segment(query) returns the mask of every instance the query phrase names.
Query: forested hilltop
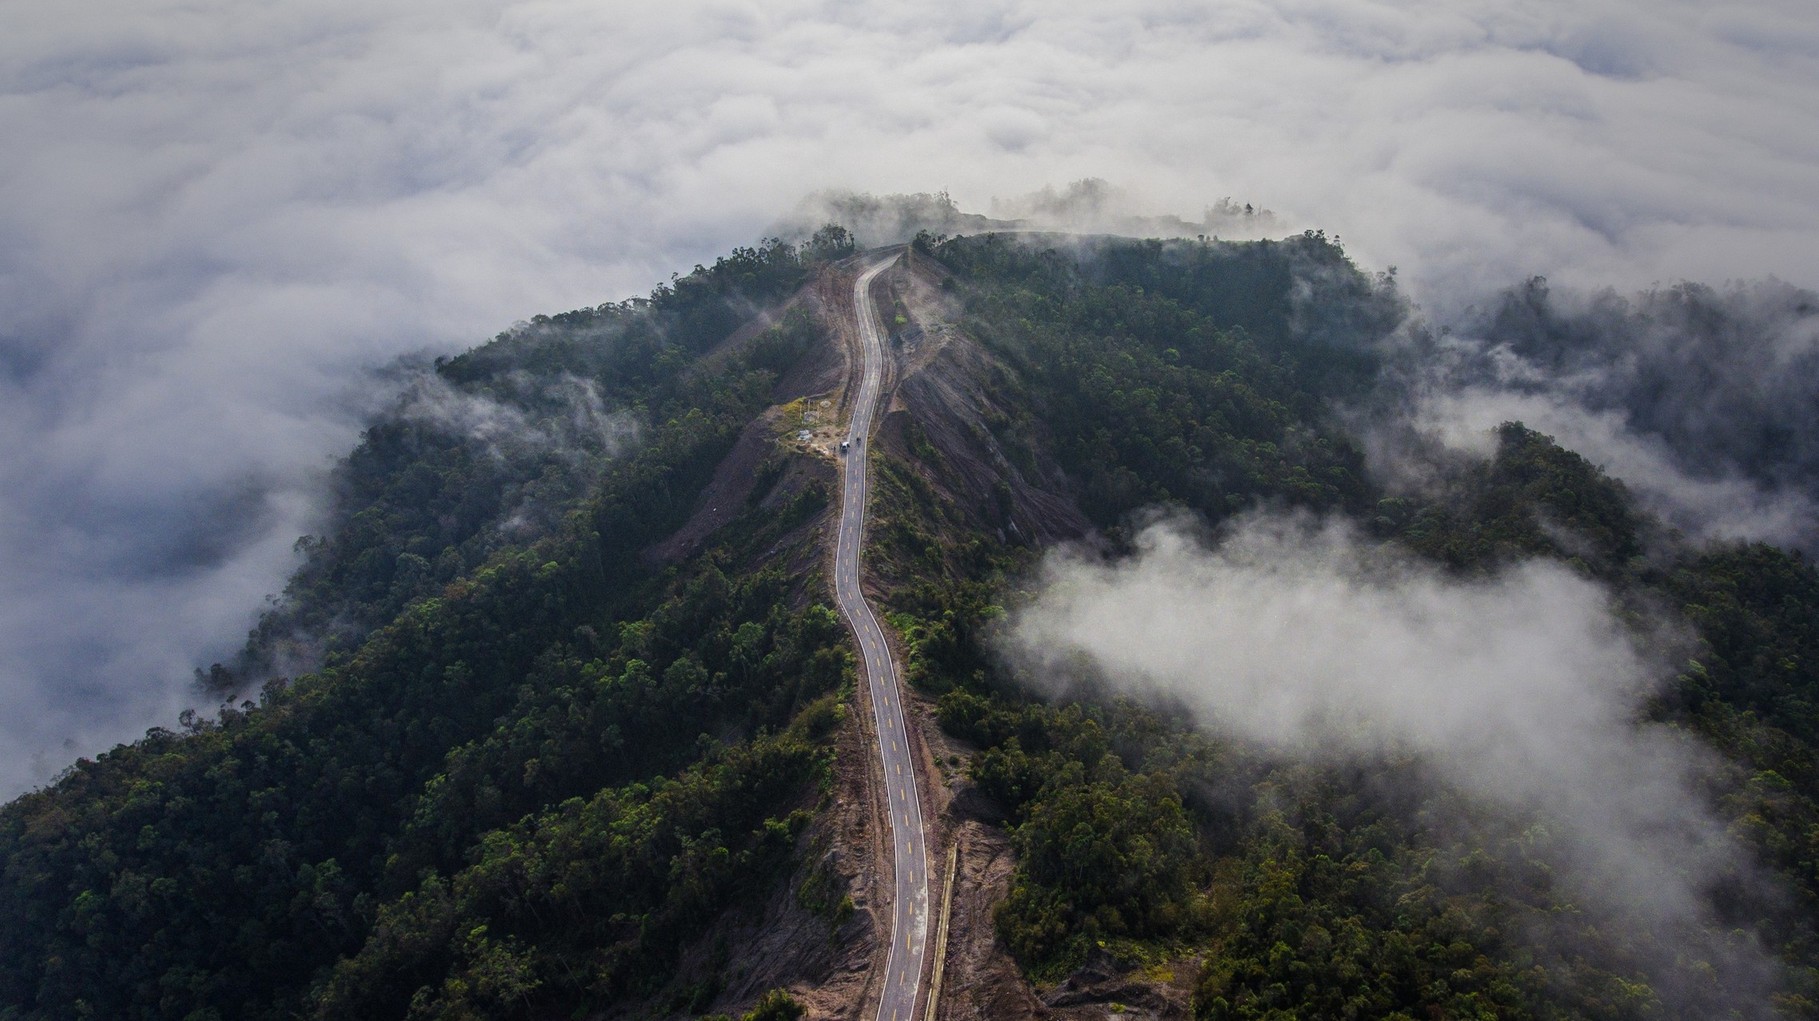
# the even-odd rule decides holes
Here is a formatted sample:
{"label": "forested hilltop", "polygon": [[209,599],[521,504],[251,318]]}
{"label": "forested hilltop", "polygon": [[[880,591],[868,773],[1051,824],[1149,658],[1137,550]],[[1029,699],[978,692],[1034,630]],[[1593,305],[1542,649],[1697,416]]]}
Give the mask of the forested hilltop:
{"label": "forested hilltop", "polygon": [[[1463,594],[1525,564],[1556,564],[1613,600],[1632,627],[1667,619],[1686,630],[1636,638],[1661,656],[1666,683],[1638,705],[1641,724],[1718,751],[1724,765],[1699,773],[1688,816],[1710,810],[1738,857],[1693,865],[1701,906],[1664,924],[1645,911],[1600,910],[1548,833],[1565,827],[1545,813],[1485,804],[1417,746],[1388,741],[1370,752],[1323,757],[1181,724],[1189,708],[1173,698],[1134,699],[1120,679],[1087,672],[1061,697],[992,638],[1005,613],[1041,596],[1028,566],[1035,551],[948,544],[949,564],[905,566],[898,596],[916,678],[935,701],[941,726],[976,751],[966,772],[1015,848],[1017,867],[996,918],[998,933],[1030,976],[1056,982],[1106,956],[1172,979],[1196,1017],[1364,1016],[1673,1017],[1812,1015],[1819,912],[1819,687],[1819,578],[1803,555],[1758,543],[1693,543],[1641,510],[1622,481],[1518,422],[1497,428],[1488,460],[1430,449],[1415,487],[1367,472],[1361,428],[1401,429],[1397,408],[1412,402],[1410,360],[1430,355],[1438,338],[1410,336],[1392,280],[1360,274],[1331,240],[1313,235],[1249,245],[1108,241],[1031,246],[997,238],[959,238],[931,248],[961,306],[957,321],[1003,366],[990,438],[1012,467],[1051,457],[1111,564],[1129,563],[1155,507],[1245,535],[1244,517],[1343,521],[1355,545],[1392,553],[1397,570],[1456,581]],[[914,422],[897,471],[938,534],[960,534],[942,500],[914,480],[940,478],[941,455],[916,442]],[[976,511],[998,528],[1028,535],[1001,499]],[[917,534],[900,544],[904,561],[935,538]],[[1115,1000],[1134,995],[1115,981],[1097,987]]]}
{"label": "forested hilltop", "polygon": [[[1693,540],[1658,521],[1620,480],[1526,425],[1504,423],[1485,457],[1413,446],[1396,474],[1365,452],[1395,420],[1439,339],[1420,335],[1390,277],[1363,273],[1323,234],[1250,244],[1029,236],[919,237],[882,282],[896,389],[876,440],[868,570],[901,639],[932,766],[938,835],[961,859],[942,1016],[1802,1017],[1819,1010],[1819,576],[1804,555],[1765,544]],[[419,374],[340,467],[333,527],[300,543],[306,562],[217,685],[273,677],[239,703],[105,754],[0,811],[0,1018],[191,1018],[858,1017],[879,910],[851,655],[823,578],[837,481],[824,442],[846,376],[839,341],[851,237],[831,227],[800,245],[767,240],[633,300],[539,318]],[[1259,522],[1321,521],[1394,575],[1473,592],[1523,570],[1608,595],[1615,621],[1661,675],[1625,723],[1670,736],[1698,764],[1688,817],[1711,821],[1724,860],[1676,863],[1694,901],[1677,913],[1611,908],[1587,892],[1548,801],[1489,803],[1439,755],[1405,741],[1317,756],[1243,732],[1102,665],[1059,683],[1017,649],[1015,632],[1050,602],[1056,570],[1150,563],[1159,526],[1192,531],[1210,548]]]}
{"label": "forested hilltop", "polygon": [[830,481],[772,457],[759,466],[768,486],[711,549],[677,563],[642,556],[676,528],[744,429],[771,404],[781,376],[828,340],[809,313],[782,311],[776,325],[716,351],[759,308],[781,306],[814,270],[813,256],[776,242],[737,252],[642,299],[536,319],[463,356],[435,366],[342,464],[336,528],[303,543],[308,560],[252,638],[240,672],[314,657],[312,672],[266,683],[252,700],[76,765],[62,780],[5,808],[0,999],[16,1017],[181,1018],[491,1016],[629,999],[659,986],[679,947],[740,899],[762,895],[761,877],[785,875],[827,772],[850,655],[818,574],[799,569]]}

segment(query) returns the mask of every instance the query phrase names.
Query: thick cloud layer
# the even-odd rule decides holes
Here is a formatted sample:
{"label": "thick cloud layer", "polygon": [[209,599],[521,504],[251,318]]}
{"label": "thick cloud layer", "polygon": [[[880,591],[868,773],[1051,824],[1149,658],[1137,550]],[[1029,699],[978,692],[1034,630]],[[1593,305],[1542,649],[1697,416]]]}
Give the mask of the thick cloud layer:
{"label": "thick cloud layer", "polygon": [[1008,649],[1036,678],[1078,678],[1082,666],[1115,688],[1168,697],[1188,707],[1206,727],[1288,754],[1322,760],[1410,751],[1427,759],[1441,776],[1496,809],[1537,816],[1556,840],[1557,873],[1588,906],[1641,921],[1669,949],[1658,965],[1665,974],[1679,950],[1726,970],[1724,986],[1754,992],[1766,971],[1760,960],[1681,940],[1716,918],[1708,899],[1718,879],[1736,871],[1742,856],[1698,792],[1705,756],[1682,733],[1637,721],[1676,644],[1670,632],[1638,640],[1624,627],[1602,589],[1559,565],[1532,561],[1486,582],[1451,579],[1364,545],[1340,524],[1254,519],[1236,526],[1209,550],[1181,523],[1160,523],[1141,533],[1135,558],[1111,566],[1052,554],[1032,604],[1012,617]]}
{"label": "thick cloud layer", "polygon": [[1803,3],[1775,0],[1723,7],[1635,0],[1529,5],[1292,0],[1276,3],[700,3],[630,6],[571,0],[457,0],[430,8],[388,0],[246,3],[103,0],[85,5],[11,4],[0,47],[0,469],[0,794],[40,780],[66,760],[170,718],[191,665],[230,650],[264,594],[279,588],[294,537],[311,526],[319,468],[354,438],[364,371],[405,351],[460,349],[523,316],[621,298],[760,233],[811,190],[949,191],[964,209],[1031,208],[1016,196],[1092,175],[1121,186],[1135,209],[1197,220],[1224,195],[1275,211],[1283,230],[1326,227],[1371,266],[1397,265],[1431,308],[1466,290],[1530,276],[1633,287],[1657,279],[1780,276],[1811,285],[1819,200],[1815,38]]}

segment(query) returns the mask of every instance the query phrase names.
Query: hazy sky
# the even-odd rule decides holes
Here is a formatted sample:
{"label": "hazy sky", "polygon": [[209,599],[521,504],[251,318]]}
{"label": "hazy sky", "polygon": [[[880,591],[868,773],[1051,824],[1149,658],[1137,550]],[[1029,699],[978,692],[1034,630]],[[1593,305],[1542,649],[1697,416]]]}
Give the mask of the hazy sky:
{"label": "hazy sky", "polygon": [[363,371],[406,351],[463,349],[520,318],[624,297],[759,234],[807,192],[827,186],[883,192],[948,190],[964,208],[1093,175],[1125,189],[1144,210],[1193,215],[1226,194],[1276,211],[1288,225],[1336,231],[1369,269],[1393,264],[1437,313],[1531,273],[1584,284],[1776,276],[1819,285],[1819,24],[1801,0],[1725,5],[1605,2],[963,3],[444,3],[146,0],[63,5],[0,1],[0,459],[0,795],[41,780],[71,759],[175,717],[191,667],[232,650],[265,595],[281,587],[294,538],[310,528],[320,470],[355,437]]}

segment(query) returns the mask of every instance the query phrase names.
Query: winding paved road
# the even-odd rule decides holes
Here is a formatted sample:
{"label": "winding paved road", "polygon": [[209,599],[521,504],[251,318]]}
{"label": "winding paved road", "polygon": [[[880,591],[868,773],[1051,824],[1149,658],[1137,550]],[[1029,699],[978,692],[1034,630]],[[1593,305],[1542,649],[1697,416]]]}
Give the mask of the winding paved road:
{"label": "winding paved road", "polygon": [[884,779],[895,874],[891,940],[877,1016],[878,1021],[911,1021],[915,1017],[926,954],[929,918],[926,847],[914,766],[902,710],[898,669],[875,616],[859,585],[867,495],[869,434],[880,395],[884,353],[882,329],[869,290],[874,278],[896,260],[894,255],[867,266],[855,283],[854,302],[862,349],[862,376],[847,437],[841,514],[835,562],[835,597],[840,610],[854,629],[861,652],[863,675],[873,712]]}

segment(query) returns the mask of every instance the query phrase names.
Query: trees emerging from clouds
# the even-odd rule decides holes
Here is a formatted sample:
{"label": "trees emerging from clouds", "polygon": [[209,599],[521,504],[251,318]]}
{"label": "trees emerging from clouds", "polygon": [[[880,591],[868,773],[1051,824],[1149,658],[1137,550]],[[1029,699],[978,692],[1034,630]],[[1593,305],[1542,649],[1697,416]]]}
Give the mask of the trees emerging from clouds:
{"label": "trees emerging from clouds", "polygon": [[[800,249],[774,242],[739,251],[637,300],[538,318],[455,360],[376,423],[340,471],[341,504],[283,601],[255,633],[247,663],[276,662],[286,640],[320,647],[322,665],[244,705],[78,764],[59,782],[0,811],[0,1018],[546,1017],[636,1000],[676,1014],[709,1010],[721,985],[715,968],[677,978],[680,954],[721,916],[781,887],[824,783],[851,655],[818,581],[762,566],[801,534],[828,494],[775,460],[707,552],[665,567],[643,554],[678,525],[783,374],[819,339],[811,319],[788,316],[738,350],[711,353],[755,308],[776,302],[853,241],[830,227]],[[1646,710],[1725,756],[1702,798],[1781,885],[1778,903],[1739,866],[1722,874],[1698,948],[1759,947],[1783,972],[1748,990],[1711,953],[1665,954],[1666,935],[1584,913],[1546,854],[1542,820],[1476,806],[1417,756],[1388,751],[1371,761],[1297,761],[1189,728],[1176,707],[1131,703],[1089,677],[1064,697],[1034,690],[993,648],[993,630],[1039,552],[1016,540],[1011,486],[955,487],[938,431],[903,422],[902,443],[880,443],[874,557],[910,651],[909,676],[936,703],[938,723],[970,746],[968,811],[1005,827],[1018,861],[995,925],[1020,965],[1047,982],[1090,960],[1176,972],[1198,1016],[1717,1016],[1734,1008],[1811,1014],[1819,949],[1819,576],[1803,557],[1763,545],[1691,546],[1640,511],[1621,482],[1530,428],[1505,424],[1490,458],[1431,464],[1429,486],[1392,492],[1368,472],[1342,404],[1389,406],[1378,369],[1402,308],[1388,281],[1359,274],[1333,240],[1311,234],[1261,245],[1097,240],[1062,249],[1000,237],[920,241],[949,267],[998,407],[980,426],[1025,479],[1057,479],[1118,556],[1135,516],[1162,505],[1218,523],[1259,506],[1347,516],[1365,537],[1466,577],[1527,557],[1554,558],[1609,587],[1631,613],[1672,608],[1696,631],[1681,671]],[[837,890],[800,883],[812,912],[839,917]],[[799,1017],[787,994],[771,994],[748,1017]]]}
{"label": "trees emerging from clouds", "polygon": [[[1088,679],[1072,699],[1037,700],[989,640],[1003,600],[1018,600],[1022,584],[932,583],[903,594],[899,617],[911,634],[911,676],[939,698],[941,725],[980,750],[968,773],[1009,829],[1020,860],[997,925],[1007,945],[1034,976],[1057,979],[1097,953],[1135,965],[1200,960],[1193,1010],[1202,1018],[1317,1016],[1706,1016],[1731,1010],[1798,1017],[1814,1005],[1819,885],[1811,837],[1819,831],[1819,646],[1819,574],[1801,556],[1762,545],[1691,546],[1640,509],[1622,482],[1518,422],[1500,427],[1493,457],[1431,465],[1431,485],[1392,492],[1368,475],[1337,405],[1396,406],[1395,376],[1377,374],[1402,310],[1394,291],[1354,270],[1330,240],[1311,236],[1251,246],[1104,240],[1067,248],[1003,238],[924,241],[957,275],[968,327],[1010,368],[1000,386],[1028,416],[993,424],[1012,462],[1052,455],[1073,479],[1082,507],[1113,534],[1148,506],[1184,507],[1214,524],[1256,505],[1348,515],[1372,538],[1463,575],[1484,575],[1525,557],[1556,558],[1611,587],[1632,613],[1678,612],[1697,629],[1698,645],[1649,712],[1718,749],[1733,765],[1710,794],[1715,809],[1787,893],[1765,893],[1746,863],[1732,863],[1697,939],[1584,913],[1546,853],[1543,821],[1485,811],[1408,754],[1367,762],[1302,762],[1183,729],[1176,707],[1131,705]],[[1004,549],[982,573],[1021,578],[1031,554]],[[1770,978],[1726,961],[1767,947],[1783,972]],[[911,444],[906,472],[927,471],[940,458]]]}

